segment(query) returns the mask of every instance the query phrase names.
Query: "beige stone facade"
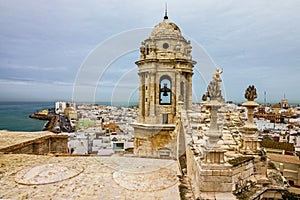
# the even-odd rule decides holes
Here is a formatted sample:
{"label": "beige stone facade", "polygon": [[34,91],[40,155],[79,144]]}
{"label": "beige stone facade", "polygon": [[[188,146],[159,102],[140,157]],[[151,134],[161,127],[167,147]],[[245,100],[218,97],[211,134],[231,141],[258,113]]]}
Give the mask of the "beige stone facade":
{"label": "beige stone facade", "polygon": [[179,102],[183,102],[182,107],[185,109],[191,109],[192,105],[192,83],[193,67],[196,62],[192,60],[190,42],[183,37],[178,26],[170,21],[165,17],[163,21],[156,25],[148,38],[142,42],[140,49],[140,60],[135,63],[139,69],[139,112],[138,123],[134,124],[135,134],[135,155],[139,156],[154,157],[164,157],[177,158],[176,148],[178,133],[174,131],[177,120],[176,114],[179,108]]}

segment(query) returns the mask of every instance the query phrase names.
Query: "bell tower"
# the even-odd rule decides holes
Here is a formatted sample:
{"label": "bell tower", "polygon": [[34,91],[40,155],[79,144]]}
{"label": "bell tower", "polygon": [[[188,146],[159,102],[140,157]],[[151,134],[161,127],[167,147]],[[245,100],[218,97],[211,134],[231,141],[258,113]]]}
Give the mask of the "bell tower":
{"label": "bell tower", "polygon": [[[193,67],[196,62],[192,60],[190,42],[183,37],[179,28],[176,24],[169,21],[166,13],[162,22],[156,25],[148,38],[141,43],[140,52],[140,59],[136,61],[139,71],[139,113],[138,122],[133,125],[135,138],[135,155],[145,157],[156,157],[177,158],[177,146],[176,113],[181,107],[187,110],[191,109],[192,103],[192,83]],[[179,101],[181,106],[179,107]]]}

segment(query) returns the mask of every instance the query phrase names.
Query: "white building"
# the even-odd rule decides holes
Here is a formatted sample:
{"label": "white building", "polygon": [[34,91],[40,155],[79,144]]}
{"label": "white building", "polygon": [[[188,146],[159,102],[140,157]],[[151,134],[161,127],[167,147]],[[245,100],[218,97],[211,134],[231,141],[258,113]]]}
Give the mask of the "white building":
{"label": "white building", "polygon": [[65,107],[66,109],[66,102],[56,102],[55,105],[55,113],[58,114],[64,113]]}

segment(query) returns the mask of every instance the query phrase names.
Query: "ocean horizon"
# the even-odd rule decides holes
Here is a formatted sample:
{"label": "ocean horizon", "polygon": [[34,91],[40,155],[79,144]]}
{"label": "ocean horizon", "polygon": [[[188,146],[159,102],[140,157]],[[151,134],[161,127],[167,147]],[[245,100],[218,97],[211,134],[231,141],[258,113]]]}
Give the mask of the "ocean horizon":
{"label": "ocean horizon", "polygon": [[55,107],[54,106],[54,102],[0,102],[0,130],[19,131],[40,131],[44,129],[45,125],[48,121],[39,120],[35,119],[29,118],[29,115],[38,111],[51,108]]}

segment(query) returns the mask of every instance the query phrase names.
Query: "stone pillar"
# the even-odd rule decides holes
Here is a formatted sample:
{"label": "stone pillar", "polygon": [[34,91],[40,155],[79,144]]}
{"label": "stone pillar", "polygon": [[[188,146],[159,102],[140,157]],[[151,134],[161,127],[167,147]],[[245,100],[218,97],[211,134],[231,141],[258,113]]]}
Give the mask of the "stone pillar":
{"label": "stone pillar", "polygon": [[208,138],[208,142],[206,146],[205,153],[206,153],[204,161],[207,163],[221,164],[225,162],[224,159],[224,154],[226,151],[220,148],[220,146],[218,143],[219,139],[220,141],[221,133],[217,124],[218,118],[218,112],[219,108],[223,105],[221,103],[215,100],[211,100],[206,106],[210,109],[211,114],[210,119],[210,127],[206,134],[205,134]]}
{"label": "stone pillar", "polygon": [[257,153],[257,152],[260,148],[257,132],[257,127],[254,122],[254,108],[258,106],[260,104],[258,104],[253,100],[257,97],[256,90],[254,86],[249,86],[246,91],[245,94],[245,98],[249,100],[248,101],[243,103],[242,105],[247,108],[247,120],[243,128],[244,129],[244,133],[242,137],[242,144],[241,151],[244,153],[248,154],[252,154]]}
{"label": "stone pillar", "polygon": [[217,69],[216,73],[214,74],[214,78],[210,83],[207,90],[210,98],[210,100],[206,105],[210,110],[211,115],[210,118],[210,126],[209,130],[204,134],[208,137],[208,142],[206,146],[205,153],[206,153],[204,161],[208,163],[211,163],[220,164],[224,163],[224,154],[226,151],[222,149],[218,143],[219,140],[221,136],[221,133],[218,126],[218,111],[223,105],[221,90],[221,83],[222,81],[219,75],[223,72],[222,71]]}
{"label": "stone pillar", "polygon": [[187,86],[187,90],[188,89],[186,93],[188,95],[187,100],[187,110],[191,110],[192,108],[192,77],[193,73],[188,73],[187,76],[187,84],[186,82]]}
{"label": "stone pillar", "polygon": [[156,72],[152,72],[154,71],[150,72],[150,78],[149,76],[150,81],[149,85],[149,89],[151,92],[149,98],[150,109],[149,109],[150,111],[150,115],[149,113],[150,119],[150,123],[156,123],[155,110],[155,103],[156,93],[155,82]]}
{"label": "stone pillar", "polygon": [[220,138],[221,134],[219,130],[217,122],[218,118],[218,111],[221,106],[218,102],[214,101],[212,101],[207,104],[207,107],[209,107],[211,115],[210,118],[210,127],[206,135],[208,138],[208,144],[211,148],[212,147],[216,145]]}
{"label": "stone pillar", "polygon": [[[144,107],[145,111],[145,123],[148,123],[146,122],[149,116],[149,109],[150,93],[151,90],[150,89],[149,78],[150,80],[149,76],[149,73],[147,72],[144,74],[145,78],[144,86],[148,87],[146,91],[145,92],[145,109]],[[146,100],[147,98],[147,102]]]}
{"label": "stone pillar", "polygon": [[181,98],[180,94],[181,96],[181,93],[180,89],[181,85],[180,85],[182,80],[180,72],[176,72],[175,76],[175,80],[176,86],[175,88],[176,92],[175,90],[176,94],[176,102],[178,106],[180,100],[181,101],[183,100],[179,98]]}
{"label": "stone pillar", "polygon": [[144,106],[145,96],[145,92],[144,87],[145,89],[144,80],[144,74],[142,73],[138,73],[139,77],[139,117],[138,119],[139,123],[143,123],[144,121],[144,108],[145,110]]}

